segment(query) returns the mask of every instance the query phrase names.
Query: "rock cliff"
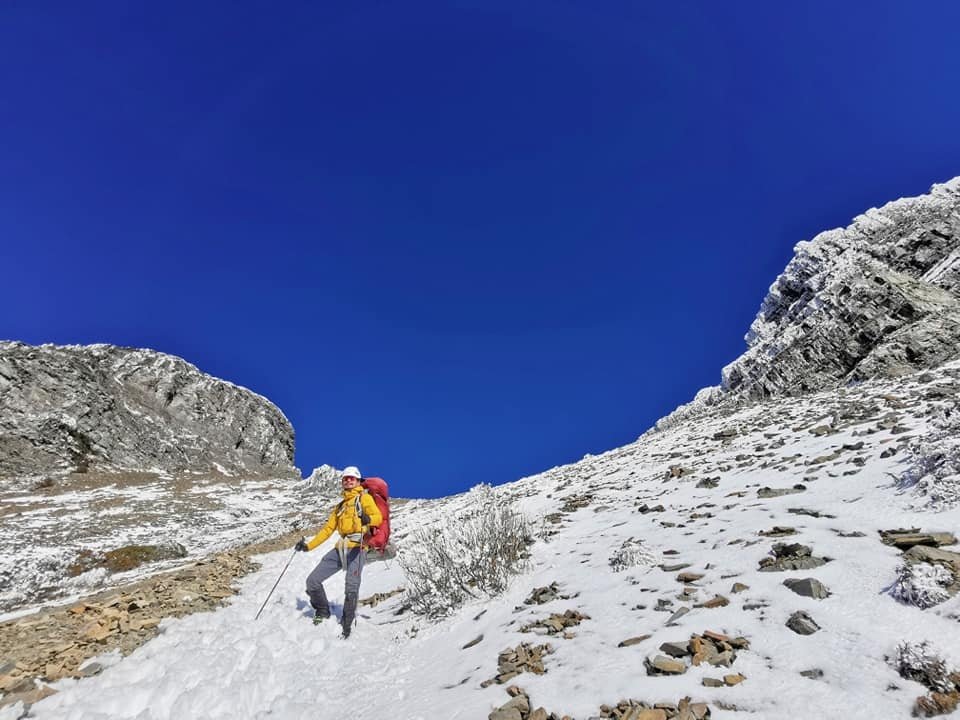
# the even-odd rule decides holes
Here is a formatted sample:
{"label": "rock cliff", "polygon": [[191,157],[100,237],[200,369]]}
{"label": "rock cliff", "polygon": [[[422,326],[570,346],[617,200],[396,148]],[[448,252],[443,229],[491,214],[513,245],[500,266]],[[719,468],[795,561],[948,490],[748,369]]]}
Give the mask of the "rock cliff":
{"label": "rock cliff", "polygon": [[71,346],[32,346],[17,342],[0,342],[0,477],[15,478],[94,471],[217,472],[224,474],[294,474],[294,431],[282,412],[262,396],[204,373],[180,358],[149,350],[122,348],[109,345]]}
{"label": "rock cliff", "polygon": [[850,227],[827,231],[796,246],[794,257],[771,287],[746,337],[747,351],[723,369],[721,386],[702,390],[694,400],[658,422],[660,430],[709,406],[727,403],[732,406],[764,398],[804,394],[874,378],[893,377],[940,365],[960,354],[960,177],[933,187],[928,195],[894,201],[855,218]]}

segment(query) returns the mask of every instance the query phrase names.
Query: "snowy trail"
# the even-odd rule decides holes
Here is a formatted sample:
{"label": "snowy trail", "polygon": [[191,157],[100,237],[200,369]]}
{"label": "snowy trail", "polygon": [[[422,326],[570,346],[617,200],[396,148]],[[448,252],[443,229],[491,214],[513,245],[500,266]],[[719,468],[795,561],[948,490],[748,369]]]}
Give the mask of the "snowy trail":
{"label": "snowy trail", "polygon": [[[164,623],[165,632],[102,675],[79,683],[63,680],[61,692],[33,708],[33,717],[68,720],[198,718],[316,718],[321,707],[325,714],[350,713],[373,697],[388,705],[406,698],[403,669],[410,666],[401,646],[394,643],[395,625],[378,626],[376,609],[360,608],[358,625],[349,641],[340,638],[340,627],[334,618],[315,628],[303,589],[304,577],[323,554],[320,550],[295,557],[258,621],[252,620],[290,554],[286,551],[263,556],[264,569],[244,580],[241,593],[233,604],[214,613],[202,613]],[[390,589],[381,586],[397,573],[396,565],[387,568],[381,563],[366,568],[363,594]],[[370,659],[388,653],[395,671],[390,677],[369,675]],[[339,614],[342,601],[342,573],[327,582],[334,613]]]}

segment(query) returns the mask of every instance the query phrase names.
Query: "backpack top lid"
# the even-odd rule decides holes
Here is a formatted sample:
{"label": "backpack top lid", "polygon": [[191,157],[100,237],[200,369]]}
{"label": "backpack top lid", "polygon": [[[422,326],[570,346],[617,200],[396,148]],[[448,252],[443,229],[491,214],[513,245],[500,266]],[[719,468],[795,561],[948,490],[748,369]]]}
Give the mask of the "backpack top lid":
{"label": "backpack top lid", "polygon": [[363,478],[361,482],[362,486],[372,493],[381,495],[385,499],[389,499],[388,485],[383,479],[375,477],[370,477],[368,478]]}

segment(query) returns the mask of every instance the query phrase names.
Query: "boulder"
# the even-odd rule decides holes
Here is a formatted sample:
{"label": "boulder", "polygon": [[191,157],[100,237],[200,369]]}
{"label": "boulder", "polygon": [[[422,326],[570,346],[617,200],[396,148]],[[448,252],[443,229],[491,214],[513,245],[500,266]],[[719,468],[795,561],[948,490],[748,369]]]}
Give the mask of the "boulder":
{"label": "boulder", "polygon": [[691,654],[689,642],[684,641],[675,643],[667,642],[662,644],[659,648],[664,653],[675,658],[681,658]]}
{"label": "boulder", "polygon": [[903,555],[907,561],[918,562],[925,562],[933,564],[941,564],[947,567],[953,571],[955,575],[960,575],[960,553],[949,551],[923,545],[915,545],[908,550]]}
{"label": "boulder", "polygon": [[815,578],[804,578],[802,579],[790,579],[784,580],[783,584],[795,593],[799,595],[816,599],[825,599],[831,594],[827,588]]}
{"label": "boulder", "polygon": [[950,532],[922,533],[914,531],[891,530],[893,531],[881,531],[881,538],[883,543],[896,547],[903,550],[907,550],[917,545],[929,546],[938,548],[947,545],[953,545],[957,543],[957,538]]}
{"label": "boulder", "polygon": [[760,562],[759,571],[772,572],[812,569],[828,562],[830,558],[813,557],[811,547],[795,543],[790,544],[776,543],[772,549],[772,557],[763,558]]}
{"label": "boulder", "polygon": [[684,662],[667,657],[663,655],[657,655],[652,658],[647,658],[646,663],[647,671],[648,675],[665,674],[682,674],[686,672],[687,666]]}
{"label": "boulder", "polygon": [[820,627],[808,614],[802,611],[797,611],[791,615],[786,624],[787,627],[796,633],[802,635],[811,635],[818,631]]}
{"label": "boulder", "polygon": [[667,715],[665,710],[661,709],[643,709],[630,716],[637,720],[667,720]]}

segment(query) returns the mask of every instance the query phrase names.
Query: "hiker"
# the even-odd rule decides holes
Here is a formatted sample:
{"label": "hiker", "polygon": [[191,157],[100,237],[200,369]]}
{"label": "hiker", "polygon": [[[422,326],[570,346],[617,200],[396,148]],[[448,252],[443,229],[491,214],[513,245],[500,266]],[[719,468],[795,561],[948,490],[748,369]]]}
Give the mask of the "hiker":
{"label": "hiker", "polygon": [[296,551],[310,551],[323,543],[337,530],[341,536],[334,547],[324,557],[306,579],[306,590],[315,611],[313,622],[318,625],[331,616],[330,609],[322,583],[341,568],[345,570],[345,596],[341,621],[343,637],[349,637],[356,612],[361,575],[366,554],[362,544],[365,531],[382,523],[382,515],[373,499],[361,485],[362,475],[357,467],[349,466],[343,472],[341,478],[343,499],[335,507],[323,528],[308,543],[303,537],[295,546]]}

